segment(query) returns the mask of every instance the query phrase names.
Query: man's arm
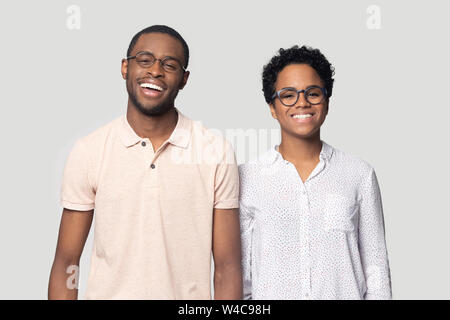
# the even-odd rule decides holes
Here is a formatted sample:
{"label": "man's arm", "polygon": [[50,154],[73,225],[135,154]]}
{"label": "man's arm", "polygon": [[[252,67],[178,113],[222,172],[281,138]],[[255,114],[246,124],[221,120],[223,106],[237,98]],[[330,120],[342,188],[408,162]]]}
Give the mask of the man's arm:
{"label": "man's arm", "polygon": [[66,273],[69,266],[75,266],[78,268],[80,259],[92,222],[94,210],[84,211],[79,211],[64,209],[61,220],[55,257],[51,271],[48,290],[48,299],[77,299],[78,295],[78,289],[67,287],[67,281],[73,273]]}
{"label": "man's arm", "polygon": [[212,246],[214,261],[214,299],[224,299],[235,300],[242,299],[242,283],[241,260],[240,228],[239,225],[239,213],[238,209],[214,209],[213,224],[213,242]]}

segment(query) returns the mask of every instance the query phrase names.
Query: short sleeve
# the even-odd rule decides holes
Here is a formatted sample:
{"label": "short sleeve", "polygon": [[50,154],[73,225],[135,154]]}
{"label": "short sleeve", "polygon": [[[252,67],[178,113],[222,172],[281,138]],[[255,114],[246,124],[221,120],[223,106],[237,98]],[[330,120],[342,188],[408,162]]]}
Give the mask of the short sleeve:
{"label": "short sleeve", "polygon": [[233,149],[229,143],[225,141],[224,155],[221,160],[217,165],[215,177],[214,204],[214,208],[219,209],[230,209],[239,207],[239,178],[238,169],[235,156]]}
{"label": "short sleeve", "polygon": [[61,191],[61,203],[64,208],[72,210],[83,211],[88,211],[94,209],[95,192],[89,180],[89,160],[87,151],[81,140],[78,140],[73,147],[67,160],[64,170]]}

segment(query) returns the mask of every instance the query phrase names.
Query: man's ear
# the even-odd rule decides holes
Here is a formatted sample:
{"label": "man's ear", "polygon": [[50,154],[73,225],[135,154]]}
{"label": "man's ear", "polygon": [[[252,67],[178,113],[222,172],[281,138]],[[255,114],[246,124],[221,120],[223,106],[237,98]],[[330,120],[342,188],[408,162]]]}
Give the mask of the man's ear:
{"label": "man's ear", "polygon": [[126,59],[122,59],[121,66],[121,70],[122,78],[126,80],[128,77],[128,60]]}
{"label": "man's ear", "polygon": [[179,90],[182,90],[185,86],[188,80],[190,73],[190,71],[185,71],[183,75],[182,81],[181,81],[179,86]]}
{"label": "man's ear", "polygon": [[271,114],[274,119],[277,119],[277,116],[275,108],[274,103],[270,103],[269,105]]}

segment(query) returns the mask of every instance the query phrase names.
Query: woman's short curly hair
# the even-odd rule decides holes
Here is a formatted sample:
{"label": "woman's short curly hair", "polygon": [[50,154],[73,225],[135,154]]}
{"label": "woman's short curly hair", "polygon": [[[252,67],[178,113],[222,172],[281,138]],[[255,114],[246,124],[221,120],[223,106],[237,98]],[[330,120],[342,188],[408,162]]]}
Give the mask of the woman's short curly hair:
{"label": "woman's short curly hair", "polygon": [[293,64],[307,64],[315,70],[321,79],[327,92],[327,98],[331,97],[334,79],[333,80],[334,68],[321,52],[317,49],[305,46],[299,47],[296,45],[287,49],[280,48],[277,55],[273,56],[269,63],[264,66],[262,76],[263,91],[265,99],[268,104],[273,101],[272,97],[275,92],[275,85],[279,72],[288,65]]}

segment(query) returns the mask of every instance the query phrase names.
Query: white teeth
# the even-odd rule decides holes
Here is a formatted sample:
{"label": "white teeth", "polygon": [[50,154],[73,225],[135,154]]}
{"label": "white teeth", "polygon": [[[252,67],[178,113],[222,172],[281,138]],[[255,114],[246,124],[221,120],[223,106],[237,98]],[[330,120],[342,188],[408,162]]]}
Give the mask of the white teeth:
{"label": "white teeth", "polygon": [[292,116],[294,118],[304,119],[312,117],[312,114],[304,114],[300,115],[297,114]]}
{"label": "white teeth", "polygon": [[154,89],[160,91],[161,91],[164,89],[154,84],[148,83],[143,83],[139,85],[142,86],[140,87]]}

